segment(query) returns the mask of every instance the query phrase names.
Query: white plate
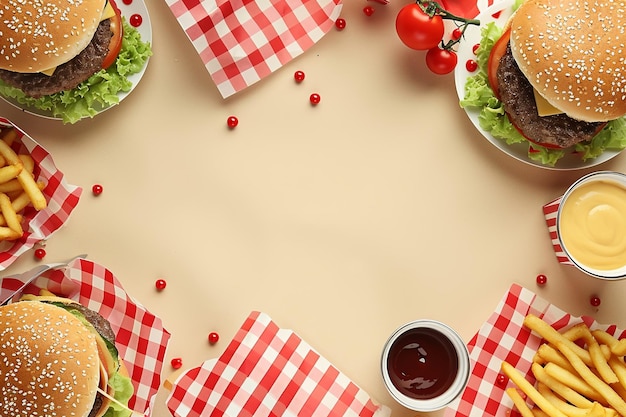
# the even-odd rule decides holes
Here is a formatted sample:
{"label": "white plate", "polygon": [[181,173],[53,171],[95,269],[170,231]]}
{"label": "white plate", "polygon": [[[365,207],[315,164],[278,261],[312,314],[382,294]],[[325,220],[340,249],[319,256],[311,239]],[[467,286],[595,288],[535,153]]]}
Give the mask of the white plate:
{"label": "white plate", "polygon": [[[128,23],[135,27],[140,34],[142,42],[152,43],[152,32],[151,23],[147,8],[144,0],[117,0],[115,3]],[[54,116],[51,112],[30,107],[22,104],[11,98],[0,96],[3,100],[27,113],[50,119],[61,120],[61,118]],[[132,92],[144,75],[149,59],[149,57],[140,72],[130,75],[127,78],[133,83],[129,92],[118,92],[119,100],[118,104]],[[100,109],[99,113],[104,111],[114,106],[110,106]]]}
{"label": "white plate", "polygon": [[[465,108],[466,113],[478,131],[493,145],[510,156],[525,163],[545,169],[560,170],[574,170],[592,167],[600,164],[618,155],[621,151],[606,150],[596,158],[583,161],[578,154],[568,153],[556,163],[554,167],[544,165],[528,157],[528,145],[524,143],[509,145],[504,141],[496,138],[480,127],[478,121],[479,109],[473,108]],[[512,0],[503,0],[489,7],[477,17],[481,21],[481,26],[495,21],[498,26],[503,27],[512,13],[512,7],[514,3]],[[474,45],[481,41],[481,28],[475,25],[467,28],[463,41],[459,44],[458,55],[459,63],[464,63],[471,59],[476,59],[472,49]],[[475,72],[469,72],[464,65],[457,65],[455,72],[455,80],[457,93],[460,100],[464,97],[464,89],[467,78],[475,74]]]}

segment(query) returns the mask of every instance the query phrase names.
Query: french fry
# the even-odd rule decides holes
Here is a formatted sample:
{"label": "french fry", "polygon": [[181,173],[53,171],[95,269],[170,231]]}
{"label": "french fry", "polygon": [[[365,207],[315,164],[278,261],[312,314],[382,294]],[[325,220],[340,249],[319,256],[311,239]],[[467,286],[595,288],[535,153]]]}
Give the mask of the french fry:
{"label": "french fry", "polygon": [[541,395],[533,385],[525,379],[526,378],[510,364],[503,360],[501,367],[502,372],[529,398],[542,410],[551,417],[567,417],[567,416]]}
{"label": "french fry", "polygon": [[544,368],[545,372],[550,376],[590,399],[602,402],[606,405],[608,405],[600,394],[583,379],[577,374],[568,371],[553,363],[549,363]]}
{"label": "french fry", "polygon": [[7,165],[0,168],[0,183],[5,183],[16,178],[23,169],[23,164],[21,163],[14,165]]}
{"label": "french fry", "polygon": [[556,346],[559,351],[565,356],[583,379],[593,388],[621,415],[626,415],[626,401],[622,398],[612,389],[610,385],[605,382],[590,370],[589,368],[576,353],[571,350],[565,343],[559,342]]}
{"label": "french fry", "polygon": [[517,390],[513,387],[510,387],[505,390],[506,394],[510,397],[516,407],[522,416],[523,417],[536,417],[532,411]]}
{"label": "french fry", "polygon": [[570,403],[577,407],[584,408],[591,408],[593,402],[575,390],[547,374],[543,367],[537,363],[533,363],[531,370],[537,380],[547,386],[558,395]]}
{"label": "french fry", "polygon": [[580,408],[572,405],[564,401],[560,398],[546,385],[541,382],[537,384],[537,389],[540,394],[548,401],[558,409],[569,417],[585,417],[588,413],[591,407],[587,408]]}
{"label": "french fry", "polygon": [[1,227],[0,228],[0,240],[13,240],[17,239],[21,237],[21,235],[18,235],[15,231],[8,227],[4,226],[3,226]]}
{"label": "french fry", "polygon": [[17,131],[13,128],[9,128],[7,129],[3,129],[0,133],[1,139],[10,147],[17,138]]}
{"label": "french fry", "polygon": [[603,330],[593,330],[592,334],[599,342],[608,346],[613,354],[617,356],[622,356],[626,355],[626,339],[622,339],[620,340]]}
{"label": "french fry", "polygon": [[35,165],[35,162],[31,155],[23,154],[19,154],[18,156],[23,165],[24,169],[26,169],[29,173],[33,174]]}
{"label": "french fry", "polygon": [[0,192],[7,193],[15,192],[19,191],[19,192],[23,191],[23,189],[17,178],[16,178],[9,181],[2,183],[0,183]]}
{"label": "french fry", "polygon": [[544,363],[554,363],[562,368],[574,373],[575,371],[567,359],[557,350],[551,345],[543,343],[545,344],[541,344],[537,351],[537,355],[541,357]]}
{"label": "french fry", "polygon": [[[34,208],[39,211],[47,207],[47,203],[45,197],[34,179],[32,174],[25,170],[21,170],[17,178],[20,183],[29,197]],[[0,153],[10,164],[15,165],[22,163],[18,155],[13,150],[4,140],[0,140]]]}
{"label": "french fry", "polygon": [[0,193],[0,209],[8,227],[15,232],[21,236],[24,233],[22,228],[16,212],[13,207],[11,201],[7,195],[3,193]]}
{"label": "french fry", "polygon": [[587,365],[592,366],[593,364],[589,352],[576,344],[573,341],[566,338],[554,328],[537,316],[530,314],[524,318],[524,325],[538,334],[543,338],[555,346],[559,343],[566,345],[571,350],[575,352],[583,361]]}

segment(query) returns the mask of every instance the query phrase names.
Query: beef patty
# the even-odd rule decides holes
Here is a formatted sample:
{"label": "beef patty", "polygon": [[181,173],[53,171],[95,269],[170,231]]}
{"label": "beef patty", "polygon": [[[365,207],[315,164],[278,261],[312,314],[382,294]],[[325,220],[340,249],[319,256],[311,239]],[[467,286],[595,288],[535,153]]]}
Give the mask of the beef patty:
{"label": "beef patty", "polygon": [[57,67],[51,76],[39,73],[21,73],[4,70],[0,70],[0,78],[7,84],[21,90],[28,96],[36,98],[76,88],[79,84],[101,69],[104,59],[108,53],[108,45],[113,34],[110,29],[110,20],[106,19],[100,23],[90,44],[79,54],[71,60]]}
{"label": "beef patty", "polygon": [[510,120],[523,134],[527,138],[536,143],[554,147],[566,148],[581,142],[591,140],[605,123],[599,122],[591,123],[573,119],[564,114],[545,116],[539,116],[534,96],[533,88],[519,68],[511,52],[511,48],[509,44],[497,70],[497,78],[501,101]]}

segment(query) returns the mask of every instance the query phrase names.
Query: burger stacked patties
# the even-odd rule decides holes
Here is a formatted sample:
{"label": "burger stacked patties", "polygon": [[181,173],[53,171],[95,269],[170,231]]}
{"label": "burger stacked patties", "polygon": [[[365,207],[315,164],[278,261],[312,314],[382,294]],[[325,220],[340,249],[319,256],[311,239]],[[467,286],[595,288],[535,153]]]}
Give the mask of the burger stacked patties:
{"label": "burger stacked patties", "polygon": [[38,97],[72,89],[101,69],[112,35],[109,27],[110,23],[108,19],[101,19],[107,0],[54,0],[40,1],[0,0],[0,78],[7,84],[20,89],[28,96]]}
{"label": "burger stacked patties", "polygon": [[[497,70],[499,97],[512,124],[530,141],[551,148],[566,148],[581,142],[589,141],[610,121],[626,115],[626,39],[625,26],[626,3],[618,0],[599,0],[594,2],[570,0],[526,0],[509,20],[510,32],[510,42]],[[556,109],[555,114],[543,115],[538,113],[536,93]]]}

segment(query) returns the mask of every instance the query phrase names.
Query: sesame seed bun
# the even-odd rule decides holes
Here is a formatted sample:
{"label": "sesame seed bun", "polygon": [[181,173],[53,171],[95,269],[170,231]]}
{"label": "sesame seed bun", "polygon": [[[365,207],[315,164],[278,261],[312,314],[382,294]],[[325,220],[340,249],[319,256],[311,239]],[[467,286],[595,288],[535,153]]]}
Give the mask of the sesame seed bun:
{"label": "sesame seed bun", "polygon": [[98,386],[100,372],[98,352],[95,336],[79,319],[59,307],[39,302],[23,301],[0,307],[0,376],[0,415],[5,416],[21,415],[26,412],[31,417],[47,416],[72,417],[84,417],[90,414]]}
{"label": "sesame seed bun", "polygon": [[511,43],[512,53],[520,69],[535,89],[552,105],[572,118],[588,122],[603,122],[619,118],[626,114],[626,37],[625,28],[626,3],[622,0],[526,0],[511,18]]}
{"label": "sesame seed bun", "polygon": [[50,0],[45,2],[45,8],[37,1],[2,0],[0,11],[0,69],[23,73],[36,73],[50,69],[69,61],[86,48],[91,41],[101,19],[106,0]]}

